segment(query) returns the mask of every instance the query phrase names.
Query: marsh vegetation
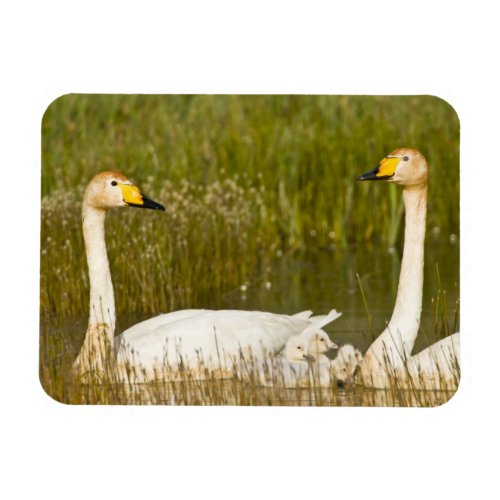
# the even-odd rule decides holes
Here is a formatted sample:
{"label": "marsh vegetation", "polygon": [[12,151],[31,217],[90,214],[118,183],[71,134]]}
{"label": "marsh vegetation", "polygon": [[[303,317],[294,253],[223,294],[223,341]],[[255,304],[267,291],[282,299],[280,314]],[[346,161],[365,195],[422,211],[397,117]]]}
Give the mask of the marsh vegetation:
{"label": "marsh vegetation", "polygon": [[423,320],[417,350],[459,328],[458,240],[459,218],[458,122],[454,111],[441,100],[430,97],[233,96],[100,96],[68,95],[51,104],[42,122],[42,203],[40,301],[41,306],[40,377],[45,390],[59,401],[74,403],[257,404],[296,404],[433,405],[448,400],[451,394],[414,393],[398,390],[385,394],[356,387],[320,389],[316,387],[294,389],[263,388],[215,377],[202,383],[191,379],[126,388],[106,380],[84,385],[70,376],[70,369],[83,340],[88,312],[88,282],[81,231],[81,200],[84,187],[93,175],[105,169],[119,169],[135,180],[144,192],[167,207],[165,214],[126,210],[110,214],[107,223],[107,245],[114,281],[119,332],[131,324],[161,312],[185,308],[217,308],[258,309],[291,314],[307,308],[323,314],[333,307],[345,314],[327,330],[337,343],[352,343],[363,351],[389,318],[397,285],[401,250],[402,202],[395,185],[379,191],[357,183],[353,180],[394,147],[404,144],[420,149],[427,157],[431,170],[428,216]]}

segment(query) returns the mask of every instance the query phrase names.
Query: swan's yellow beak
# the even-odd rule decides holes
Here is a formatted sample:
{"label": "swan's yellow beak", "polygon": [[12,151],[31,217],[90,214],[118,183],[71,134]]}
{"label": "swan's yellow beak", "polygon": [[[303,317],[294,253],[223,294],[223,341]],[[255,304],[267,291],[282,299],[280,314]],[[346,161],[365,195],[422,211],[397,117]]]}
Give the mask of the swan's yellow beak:
{"label": "swan's yellow beak", "polygon": [[375,169],[360,176],[357,180],[385,180],[389,179],[395,175],[396,168],[400,161],[400,158],[394,157],[385,157],[379,164]]}
{"label": "swan's yellow beak", "polygon": [[155,202],[152,200],[144,196],[139,189],[139,188],[133,185],[118,183],[122,193],[123,200],[127,205],[136,207],[141,208],[145,208],[157,210],[165,210],[164,206]]}

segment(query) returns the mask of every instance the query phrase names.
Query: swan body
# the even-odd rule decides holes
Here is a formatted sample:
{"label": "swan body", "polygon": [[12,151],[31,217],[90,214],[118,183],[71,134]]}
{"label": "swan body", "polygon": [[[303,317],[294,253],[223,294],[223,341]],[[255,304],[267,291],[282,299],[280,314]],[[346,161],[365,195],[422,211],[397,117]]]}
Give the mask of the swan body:
{"label": "swan body", "polygon": [[[241,360],[263,359],[273,357],[281,351],[289,338],[302,333],[306,344],[309,334],[316,340],[320,326],[329,323],[338,317],[339,313],[333,311],[327,316],[305,318],[303,313],[293,316],[257,311],[225,310],[190,310],[189,314],[178,311],[145,321],[122,333],[118,338],[117,360],[119,364],[132,363],[140,369],[140,379],[155,379],[165,366],[173,375],[181,367],[190,370],[196,378],[202,378],[205,370],[211,371],[220,369],[224,373],[230,374]],[[317,333],[311,334],[310,329]]]}
{"label": "swan body", "polygon": [[108,209],[126,206],[163,210],[163,206],[145,197],[136,186],[121,173],[109,171],[95,175],[85,190],[82,207],[83,230],[90,282],[90,307],[89,322],[84,342],[74,366],[74,373],[80,376],[90,372],[106,372],[110,370],[118,375],[119,380],[129,382],[145,382],[159,378],[167,378],[172,371],[187,370],[194,376],[201,376],[209,370],[233,371],[235,362],[242,358],[274,356],[281,351],[290,337],[300,334],[307,336],[340,316],[335,310],[326,315],[314,317],[311,311],[303,311],[293,315],[276,314],[258,311],[188,309],[160,315],[133,326],[115,338],[114,333],[116,318],[113,288],[105,244],[105,216]]}
{"label": "swan body", "polygon": [[[122,342],[124,345],[128,342],[133,342],[137,339],[146,335],[150,332],[160,329],[171,323],[181,320],[183,320],[205,313],[209,313],[218,312],[204,309],[185,309],[163,314],[147,319],[130,327],[121,334],[114,338],[114,343],[115,351],[119,351]],[[312,311],[308,310],[290,316],[293,318],[308,320],[312,315]]]}
{"label": "swan body", "polygon": [[433,344],[427,348],[409,358],[406,363],[403,369],[399,369],[398,378],[404,380],[409,378],[408,384],[418,389],[435,390],[453,390],[457,388],[459,382],[460,372],[460,342],[459,333],[457,332]]}
{"label": "swan body", "polygon": [[395,380],[403,386],[423,389],[438,386],[437,382],[440,378],[446,386],[451,379],[458,383],[457,372],[459,364],[453,352],[458,352],[459,337],[458,333],[440,341],[415,356],[411,355],[419,329],[422,305],[425,230],[428,178],[428,166],[424,157],[418,150],[407,148],[399,148],[383,159],[375,169],[359,177],[359,180],[384,180],[402,186],[405,209],[405,225],[404,248],[396,302],[392,316],[386,328],[373,343],[365,354],[360,365],[363,384],[377,388],[388,388],[394,385]]}

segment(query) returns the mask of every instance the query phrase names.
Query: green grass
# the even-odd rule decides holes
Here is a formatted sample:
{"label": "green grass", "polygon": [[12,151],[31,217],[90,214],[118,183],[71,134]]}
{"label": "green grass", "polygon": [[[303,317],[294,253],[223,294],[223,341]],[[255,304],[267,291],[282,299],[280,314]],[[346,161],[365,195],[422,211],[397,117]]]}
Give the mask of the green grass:
{"label": "green grass", "polygon": [[[83,335],[68,336],[67,322],[85,322],[88,312],[88,282],[81,230],[80,204],[84,187],[97,172],[115,168],[133,179],[148,196],[166,206],[166,214],[128,209],[110,213],[107,222],[107,242],[114,283],[118,316],[145,316],[185,307],[203,307],[203,297],[220,295],[258,277],[263,280],[280,252],[371,244],[389,247],[401,242],[402,199],[395,185],[379,189],[355,181],[356,176],[374,167],[383,156],[399,146],[417,147],[427,157],[430,168],[428,228],[439,228],[442,235],[459,234],[459,122],[453,110],[445,101],[429,96],[393,97],[333,96],[224,96],[64,95],[47,109],[42,122],[41,288],[42,362],[47,379],[62,376],[63,371],[49,375],[62,351],[74,355]],[[436,307],[441,311],[447,300],[439,295]],[[437,336],[446,328],[437,317]]]}

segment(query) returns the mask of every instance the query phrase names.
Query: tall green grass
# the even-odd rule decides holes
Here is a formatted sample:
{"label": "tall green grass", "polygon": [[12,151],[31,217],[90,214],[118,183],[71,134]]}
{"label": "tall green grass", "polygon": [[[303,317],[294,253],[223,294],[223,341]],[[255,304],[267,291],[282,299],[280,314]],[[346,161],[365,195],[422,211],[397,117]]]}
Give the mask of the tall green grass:
{"label": "tall green grass", "polygon": [[119,169],[143,184],[149,179],[161,185],[167,180],[177,183],[184,178],[195,184],[206,184],[229,177],[246,175],[250,182],[263,183],[267,189],[266,204],[283,215],[278,226],[294,244],[301,245],[305,233],[314,229],[323,240],[333,230],[342,244],[373,236],[382,241],[394,240],[394,225],[401,217],[395,206],[400,200],[352,182],[357,174],[375,166],[376,162],[395,147],[406,146],[419,148],[429,160],[431,172],[429,223],[441,226],[445,232],[458,232],[458,158],[459,123],[453,109],[444,101],[428,96],[401,97],[322,96],[222,96],[66,95],[55,101],[46,112],[42,123],[43,148],[42,196],[60,190],[71,191],[86,184],[92,175],[103,169]]}

